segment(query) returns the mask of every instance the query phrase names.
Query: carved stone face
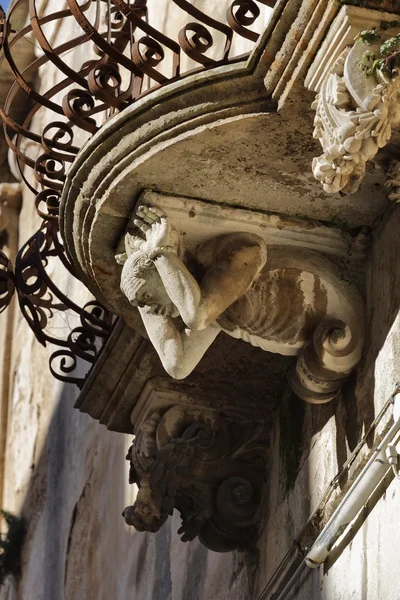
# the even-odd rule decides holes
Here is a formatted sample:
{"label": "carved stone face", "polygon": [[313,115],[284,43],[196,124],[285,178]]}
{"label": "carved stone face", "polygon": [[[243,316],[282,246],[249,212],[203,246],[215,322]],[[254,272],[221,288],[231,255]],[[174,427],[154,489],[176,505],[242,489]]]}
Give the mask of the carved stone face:
{"label": "carved stone face", "polygon": [[143,308],[150,314],[173,316],[177,316],[177,310],[171,301],[167,293],[160,277],[153,263],[144,255],[140,256],[138,252],[129,256],[122,270],[121,283],[121,289],[128,299],[132,306]]}

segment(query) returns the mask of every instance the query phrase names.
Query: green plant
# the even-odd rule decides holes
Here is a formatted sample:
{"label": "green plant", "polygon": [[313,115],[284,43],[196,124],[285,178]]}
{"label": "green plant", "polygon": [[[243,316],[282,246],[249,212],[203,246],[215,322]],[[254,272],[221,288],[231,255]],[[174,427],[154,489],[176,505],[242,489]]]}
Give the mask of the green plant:
{"label": "green plant", "polygon": [[[379,50],[379,54],[369,51],[365,52],[359,64],[359,68],[368,76],[374,75],[376,71],[380,71],[390,77],[394,77],[397,73],[397,69],[400,64],[400,53],[398,49],[400,46],[400,33],[382,42]],[[356,39],[367,45],[371,45],[381,40],[381,35],[374,29],[361,31]],[[381,28],[385,30],[394,27],[400,23],[396,21],[385,23],[381,23]]]}
{"label": "green plant", "polygon": [[361,31],[358,35],[356,39],[358,41],[362,41],[365,45],[370,45],[374,43],[379,40],[380,40],[380,35],[376,30],[376,28],[372,28],[374,29]]}
{"label": "green plant", "polygon": [[0,535],[0,585],[2,585],[8,575],[17,575],[20,573],[21,565],[20,555],[27,528],[25,520],[21,517],[15,516],[8,512],[1,510],[1,513],[7,526],[7,532]]}

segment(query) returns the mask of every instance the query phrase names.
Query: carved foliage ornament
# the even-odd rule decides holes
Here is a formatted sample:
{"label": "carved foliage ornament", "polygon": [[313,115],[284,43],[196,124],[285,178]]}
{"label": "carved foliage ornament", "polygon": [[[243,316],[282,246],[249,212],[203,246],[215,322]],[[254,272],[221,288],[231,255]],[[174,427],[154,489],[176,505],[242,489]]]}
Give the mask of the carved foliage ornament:
{"label": "carved foliage ornament", "polygon": [[391,137],[392,127],[397,125],[400,117],[400,107],[399,102],[400,80],[396,70],[388,72],[380,68],[367,71],[363,66],[367,50],[373,56],[374,50],[379,51],[379,46],[372,45],[367,47],[361,38],[352,48],[347,48],[336,62],[331,72],[325,80],[312,106],[316,111],[314,137],[320,140],[324,153],[313,161],[312,167],[315,178],[321,182],[326,193],[353,193],[357,190],[365,173],[367,162],[373,159],[380,148],[384,147]]}
{"label": "carved foliage ornament", "polygon": [[175,508],[181,513],[182,525],[178,532],[182,537],[182,541],[192,541],[197,535],[203,544],[212,550],[221,552],[243,549],[256,539],[256,524],[265,467],[266,441],[261,424],[238,422],[221,417],[216,410],[176,405],[166,409],[153,412],[140,428],[127,456],[130,463],[130,483],[136,483],[140,488],[134,505],[126,508],[123,515],[127,523],[140,531],[157,532]]}

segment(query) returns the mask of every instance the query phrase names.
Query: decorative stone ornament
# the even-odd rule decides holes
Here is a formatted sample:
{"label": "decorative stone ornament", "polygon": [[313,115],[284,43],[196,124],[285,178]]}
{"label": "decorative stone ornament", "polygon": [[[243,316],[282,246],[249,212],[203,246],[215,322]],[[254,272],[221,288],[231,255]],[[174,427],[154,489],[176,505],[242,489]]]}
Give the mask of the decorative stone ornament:
{"label": "decorative stone ornament", "polygon": [[389,167],[387,173],[387,178],[384,185],[390,189],[389,199],[397,203],[400,203],[400,161],[391,159],[389,162]]}
{"label": "decorative stone ornament", "polygon": [[[286,384],[289,362],[293,356],[290,384],[297,394],[309,402],[325,402],[335,397],[362,354],[364,331],[364,308],[353,274],[363,275],[363,252],[351,230],[372,224],[388,202],[383,193],[355,194],[351,203],[339,196],[334,204],[327,201],[310,169],[316,143],[310,143],[312,123],[297,98],[299,86],[335,15],[351,9],[306,2],[299,16],[297,4],[289,2],[272,17],[269,33],[248,62],[195,74],[150,94],[112,117],[78,154],[67,177],[60,205],[60,231],[70,260],[83,282],[120,320],[92,370],[76,406],[112,429],[136,435],[128,455],[132,480],[140,486],[136,503],[124,511],[125,520],[140,530],[157,531],[175,507],[181,514],[184,540],[197,536],[207,547],[220,551],[243,547],[255,536],[269,437]],[[146,393],[157,377],[170,392]],[[334,57],[353,41],[353,35]]]}
{"label": "decorative stone ornament", "polygon": [[218,411],[205,407],[203,403],[186,396],[180,396],[180,404],[174,404],[172,395],[154,388],[150,382],[146,387],[133,417],[137,434],[127,456],[130,463],[130,483],[136,483],[140,488],[134,505],[126,508],[123,514],[127,523],[140,531],[157,532],[175,508],[181,513],[182,525],[178,533],[182,535],[182,541],[190,541],[198,536],[201,542],[211,550],[221,552],[244,549],[257,538],[256,528],[263,483],[268,444],[265,428],[262,421],[255,422],[248,419],[243,409],[241,417],[225,413],[223,417]]}
{"label": "decorative stone ornament", "polygon": [[312,165],[314,176],[321,182],[326,193],[335,193],[340,192],[347,194],[357,191],[366,170],[367,163],[373,159],[380,148],[384,147],[390,139],[393,127],[398,125],[400,117],[400,105],[399,101],[400,79],[395,73],[391,77],[378,69],[366,74],[362,68],[362,61],[367,51],[373,54],[380,45],[367,45],[360,39],[351,47],[346,48],[322,84],[321,88],[312,106],[316,111],[314,137],[319,140],[324,151],[322,155],[314,159]]}
{"label": "decorative stone ornament", "polygon": [[123,265],[121,276],[121,289],[131,305],[138,308],[149,337],[165,369],[173,378],[182,379],[191,373],[221,331],[267,351],[287,355],[300,355],[290,380],[294,391],[304,400],[314,403],[327,402],[336,396],[344,381],[361,357],[363,342],[363,304],[355,286],[343,281],[336,266],[324,257],[312,251],[280,245],[268,247],[260,235],[244,231],[238,231],[212,238],[192,250],[189,270],[178,231],[159,207],[140,205],[127,228],[136,228],[137,234],[125,233],[125,253],[116,256],[116,260]]}

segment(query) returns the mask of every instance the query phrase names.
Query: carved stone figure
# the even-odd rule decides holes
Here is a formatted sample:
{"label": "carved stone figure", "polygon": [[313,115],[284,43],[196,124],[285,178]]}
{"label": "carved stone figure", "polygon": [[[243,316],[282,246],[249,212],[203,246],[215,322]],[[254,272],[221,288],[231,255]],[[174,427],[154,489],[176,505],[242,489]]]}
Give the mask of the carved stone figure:
{"label": "carved stone figure", "polygon": [[182,541],[191,541],[197,536],[204,545],[215,551],[223,552],[244,548],[257,539],[256,529],[260,499],[264,479],[267,444],[262,425],[244,421],[239,423],[220,416],[217,411],[200,407],[175,405],[152,414],[139,430],[127,456],[131,464],[130,483],[137,483],[140,488],[134,505],[126,508],[123,515],[127,524],[134,526],[138,531],[157,532],[175,508],[181,513],[182,525],[178,532],[182,537]]}
{"label": "carved stone figure", "polygon": [[133,221],[141,236],[125,235],[126,254],[117,256],[117,261],[122,263],[121,288],[131,304],[138,308],[150,339],[158,353],[166,371],[176,379],[184,378],[193,370],[221,330],[267,351],[290,355],[300,355],[291,378],[293,388],[299,396],[310,402],[325,402],[335,397],[344,380],[360,359],[363,342],[363,303],[355,287],[342,280],[336,266],[327,259],[310,250],[283,246],[267,247],[262,238],[255,234],[243,232],[226,234],[207,241],[196,250],[190,271],[184,262],[179,233],[160,209],[149,206],[140,206]]}

